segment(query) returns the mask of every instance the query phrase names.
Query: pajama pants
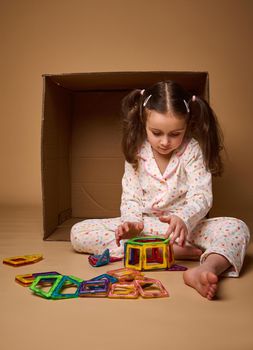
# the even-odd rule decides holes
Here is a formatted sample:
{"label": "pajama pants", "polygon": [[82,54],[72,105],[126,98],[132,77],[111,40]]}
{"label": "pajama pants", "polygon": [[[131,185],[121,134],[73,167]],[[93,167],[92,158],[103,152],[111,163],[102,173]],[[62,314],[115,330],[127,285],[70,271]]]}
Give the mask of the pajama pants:
{"label": "pajama pants", "polygon": [[[187,235],[187,242],[201,249],[203,253],[200,258],[200,263],[203,263],[209,254],[214,253],[222,255],[231,263],[231,267],[224,272],[223,276],[238,277],[242,266],[250,236],[248,228],[245,223],[238,219],[227,217],[221,217],[217,218],[205,219],[199,222],[192,232]],[[74,249],[78,252],[93,254],[101,254],[105,249],[109,249],[111,256],[123,257],[124,253],[124,244],[126,240],[122,240],[119,248],[116,244],[115,237],[115,231],[121,223],[120,218],[113,218],[109,219],[93,219],[85,220],[74,225],[71,230],[71,242]],[[157,217],[144,217],[144,229],[141,235],[149,236],[152,235],[163,237],[166,233],[168,229],[168,223],[162,223]]]}

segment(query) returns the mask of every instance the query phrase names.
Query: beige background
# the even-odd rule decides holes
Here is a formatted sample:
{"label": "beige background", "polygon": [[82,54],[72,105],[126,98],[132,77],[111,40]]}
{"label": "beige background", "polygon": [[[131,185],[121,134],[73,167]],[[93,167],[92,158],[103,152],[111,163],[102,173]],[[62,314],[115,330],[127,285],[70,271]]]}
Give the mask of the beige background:
{"label": "beige background", "polygon": [[42,74],[47,73],[53,74],[75,72],[144,70],[161,70],[208,71],[210,75],[211,104],[217,113],[224,131],[227,149],[230,158],[226,160],[227,168],[223,178],[215,181],[215,198],[213,215],[227,215],[242,218],[252,227],[253,189],[252,183],[253,161],[252,153],[253,145],[252,129],[253,101],[252,83],[253,75],[252,39],[253,35],[253,0],[182,0],[174,1],[158,0],[154,2],[130,0],[126,1],[118,0],[74,0],[70,1],[2,0],[0,4],[1,48],[1,104],[0,153],[1,164],[0,183],[0,205],[5,206],[41,206],[40,161],[40,140],[42,97]]}
{"label": "beige background", "polygon": [[[37,264],[15,268],[0,263],[1,286],[0,290],[1,330],[1,344],[3,349],[20,350],[42,349],[56,347],[63,350],[82,347],[96,350],[105,349],[161,349],[251,350],[253,342],[252,331],[253,245],[249,247],[241,277],[222,280],[217,301],[210,302],[199,296],[197,292],[183,284],[182,273],[150,272],[149,276],[160,279],[171,293],[171,298],[133,301],[89,298],[53,302],[33,296],[29,290],[18,285],[14,281],[17,274],[56,270],[63,274],[70,274],[87,279],[108,271],[107,266],[95,271],[88,263],[87,256],[73,252],[69,242],[42,242],[40,167],[40,142],[42,95],[42,74],[99,71],[156,70],[171,70],[208,71],[210,75],[211,102],[219,117],[224,130],[229,158],[226,172],[223,178],[215,182],[215,192],[214,215],[231,215],[243,218],[252,228],[253,188],[252,184],[253,162],[252,152],[253,146],[252,128],[253,96],[252,88],[253,68],[252,46],[253,28],[253,0],[158,0],[154,1],[140,0],[68,0],[0,0],[1,85],[0,98],[1,117],[0,136],[0,204],[5,207],[0,210],[0,258],[42,252],[45,259]],[[197,262],[181,263],[189,267],[196,266]],[[7,206],[21,206],[13,211]],[[33,206],[27,212],[24,206]],[[123,267],[119,262],[113,268]]]}

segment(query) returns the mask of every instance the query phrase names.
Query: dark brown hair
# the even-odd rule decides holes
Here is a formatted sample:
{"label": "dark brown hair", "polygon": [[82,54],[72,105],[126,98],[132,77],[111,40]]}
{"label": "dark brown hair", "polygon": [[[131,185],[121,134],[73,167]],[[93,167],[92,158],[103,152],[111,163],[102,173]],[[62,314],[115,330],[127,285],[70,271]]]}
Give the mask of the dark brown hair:
{"label": "dark brown hair", "polygon": [[206,167],[213,175],[221,175],[223,170],[223,165],[220,153],[224,147],[223,144],[223,136],[216,115],[207,102],[202,98],[194,95],[194,97],[181,86],[173,81],[162,81],[144,90],[136,89],[123,98],[122,103],[123,125],[123,130],[122,147],[126,160],[133,165],[136,170],[138,167],[138,162],[137,153],[146,138],[146,127],[147,111],[154,110],[159,113],[166,113],[170,111],[179,118],[184,118],[187,124],[187,128],[185,138],[195,138],[199,143],[202,150]]}

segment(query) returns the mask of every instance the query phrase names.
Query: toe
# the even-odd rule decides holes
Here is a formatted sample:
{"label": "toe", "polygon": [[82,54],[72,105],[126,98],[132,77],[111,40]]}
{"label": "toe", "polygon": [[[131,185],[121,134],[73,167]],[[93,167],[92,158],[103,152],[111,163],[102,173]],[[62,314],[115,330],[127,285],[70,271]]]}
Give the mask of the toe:
{"label": "toe", "polygon": [[217,274],[216,276],[214,273],[210,272],[209,271],[206,275],[207,280],[209,284],[217,284],[218,280]]}

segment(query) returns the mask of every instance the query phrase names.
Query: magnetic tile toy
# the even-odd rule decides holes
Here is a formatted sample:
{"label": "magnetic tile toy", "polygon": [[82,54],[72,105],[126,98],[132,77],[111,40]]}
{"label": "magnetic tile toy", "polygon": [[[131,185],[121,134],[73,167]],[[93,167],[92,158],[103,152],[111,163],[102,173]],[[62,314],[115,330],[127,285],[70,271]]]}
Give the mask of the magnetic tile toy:
{"label": "magnetic tile toy", "polygon": [[120,281],[131,281],[138,278],[138,279],[143,278],[143,273],[142,273],[139,271],[129,268],[121,268],[119,269],[107,271],[107,274],[112,275],[112,276],[117,278]]}
{"label": "magnetic tile toy", "polygon": [[89,263],[93,266],[96,267],[103,266],[108,264],[110,260],[109,249],[107,249],[100,255],[90,255],[88,258]]}
{"label": "magnetic tile toy", "polygon": [[139,294],[138,288],[135,280],[131,282],[125,282],[115,283],[111,285],[108,296],[110,298],[119,298],[130,299],[134,299],[138,298]]}
{"label": "magnetic tile toy", "polygon": [[[80,279],[73,276],[62,276],[62,278],[54,289],[51,294],[51,298],[54,299],[65,299],[74,298],[78,297],[79,293],[79,288],[81,284],[82,283]],[[65,293],[65,290],[71,288],[74,287],[75,289],[75,291],[71,293]]]}
{"label": "magnetic tile toy", "polygon": [[109,262],[111,263],[121,261],[123,260],[123,257],[119,258],[121,257],[114,257],[110,256],[110,258]]}
{"label": "magnetic tile toy", "polygon": [[55,271],[52,271],[48,272],[44,272],[34,273],[30,274],[18,275],[15,277],[15,281],[20,284],[24,286],[30,286],[33,282],[37,276],[50,275],[61,275],[57,272]]}
{"label": "magnetic tile toy", "polygon": [[109,279],[101,279],[97,280],[90,280],[82,282],[79,288],[78,293],[80,297],[92,297],[90,296],[97,297],[107,297],[109,290],[110,284],[108,280]]}
{"label": "magnetic tile toy", "polygon": [[170,296],[168,292],[159,280],[149,278],[145,278],[142,280],[137,280],[136,283],[138,287],[140,294],[143,298],[157,298]]}
{"label": "magnetic tile toy", "polygon": [[69,275],[69,277],[81,283],[84,281],[84,280],[78,277],[71,275]]}
{"label": "magnetic tile toy", "polygon": [[34,276],[34,277],[48,275],[59,275],[61,274],[55,271],[50,271],[48,272],[39,272],[31,274]]}
{"label": "magnetic tile toy", "polygon": [[[23,275],[18,275],[15,277],[15,281],[25,287],[29,287],[33,282],[37,276],[50,275],[60,275],[60,273],[55,271],[51,271],[47,272],[38,272],[30,274],[30,273]],[[45,284],[45,281],[44,282]]]}
{"label": "magnetic tile toy", "polygon": [[118,281],[118,279],[117,278],[112,276],[113,275],[106,274],[102,274],[98,276],[91,279],[90,280],[90,281],[97,280],[95,281],[102,279],[107,279],[110,283],[114,283]]}
{"label": "magnetic tile toy", "polygon": [[123,260],[123,258],[115,257],[111,257],[109,251],[109,249],[107,249],[100,255],[89,255],[88,260],[91,265],[95,267],[97,267],[105,265],[110,263],[119,261]]}
{"label": "magnetic tile toy", "polygon": [[169,238],[167,239],[161,237],[153,236],[148,237],[136,237],[130,240],[125,243],[125,267],[131,268],[137,270],[144,270],[165,269],[169,268],[174,262],[174,257],[172,245],[169,242]]}
{"label": "magnetic tile toy", "polygon": [[[51,298],[51,296],[53,292],[56,288],[59,283],[63,277],[62,275],[44,275],[40,276],[40,275],[36,277],[32,284],[29,288],[36,294],[46,298]],[[42,289],[45,287],[49,288],[49,290],[47,291]]]}
{"label": "magnetic tile toy", "polygon": [[15,267],[29,264],[38,262],[39,261],[43,259],[43,255],[41,254],[33,254],[35,255],[32,255],[16,256],[3,259],[3,263],[6,264],[10,265]]}
{"label": "magnetic tile toy", "polygon": [[169,269],[168,267],[168,271],[186,271],[188,268],[187,267],[175,264],[173,264]]}
{"label": "magnetic tile toy", "polygon": [[15,276],[15,281],[23,286],[27,286],[26,287],[31,285],[35,279],[36,278],[32,275],[34,274],[22,274],[24,275],[19,275]]}

